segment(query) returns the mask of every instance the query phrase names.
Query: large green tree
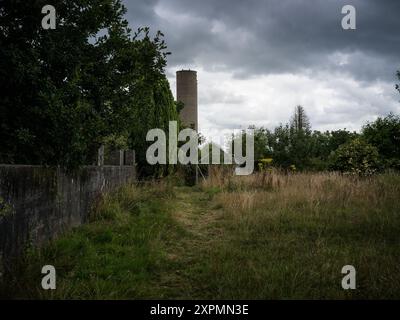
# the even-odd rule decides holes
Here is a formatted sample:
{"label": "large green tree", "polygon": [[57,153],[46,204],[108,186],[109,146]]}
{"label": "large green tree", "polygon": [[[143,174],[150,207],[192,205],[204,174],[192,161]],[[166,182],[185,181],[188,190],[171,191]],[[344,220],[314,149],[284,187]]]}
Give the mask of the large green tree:
{"label": "large green tree", "polygon": [[[122,77],[118,72],[118,48],[129,42],[127,23],[123,20],[124,8],[118,0],[78,0],[68,1],[56,0],[51,3],[57,11],[57,24],[55,30],[44,30],[41,25],[42,16],[41,10],[47,1],[29,1],[3,0],[0,18],[2,31],[0,35],[0,84],[3,90],[0,107],[0,136],[2,142],[0,146],[0,160],[13,163],[26,163],[56,165],[60,164],[67,167],[73,167],[79,164],[90,162],[102,138],[115,128],[114,124],[120,114],[116,98],[122,91]],[[101,29],[104,35],[98,36]]]}
{"label": "large green tree", "polygon": [[148,130],[155,128],[163,129],[168,139],[169,127],[169,121],[179,121],[177,106],[175,102],[167,79],[164,73],[164,69],[166,65],[166,57],[169,52],[165,52],[166,46],[164,41],[162,40],[163,34],[159,31],[154,39],[150,38],[148,28],[138,30],[135,35],[135,41],[130,48],[133,50],[132,55],[136,57],[136,62],[140,65],[139,74],[132,79],[129,89],[132,93],[131,109],[132,111],[129,125],[128,123],[129,141],[129,147],[135,149],[140,170],[141,175],[150,175],[155,174],[159,175],[165,173],[166,168],[161,166],[148,166],[146,159],[146,151],[148,146],[154,142],[146,142],[146,137]]}
{"label": "large green tree", "polygon": [[290,134],[289,153],[292,164],[296,166],[296,168],[303,169],[307,168],[309,165],[310,154],[312,145],[311,142],[311,127],[309,119],[306,114],[305,110],[302,106],[298,105],[295,110],[290,123]]}
{"label": "large green tree", "polygon": [[274,165],[279,167],[288,168],[292,163],[290,155],[290,129],[288,124],[285,125],[281,124],[272,131],[266,130],[267,144],[267,151],[268,157],[273,158]]}
{"label": "large green tree", "polygon": [[377,148],[382,159],[387,167],[390,167],[400,169],[400,117],[391,113],[385,117],[379,117],[373,122],[367,123],[362,130],[362,135],[366,141]]}
{"label": "large green tree", "polygon": [[345,129],[340,129],[338,130],[321,132],[319,131],[314,131],[311,136],[311,149],[309,155],[310,159],[309,164],[309,169],[314,170],[324,170],[328,169],[330,165],[329,160],[332,153],[338,149],[338,147],[358,137],[358,134],[355,132],[351,132]]}
{"label": "large green tree", "polygon": [[[149,37],[149,30],[141,28],[132,36],[124,15],[126,11],[120,0],[57,0],[51,1],[57,12],[56,30],[44,30],[40,24],[44,15],[40,12],[47,1],[38,0],[34,1],[2,0],[0,14],[0,86],[4,90],[0,102],[0,162],[60,165],[69,168],[92,163],[96,155],[97,148],[111,137],[121,140],[120,136],[130,138],[170,119],[177,119],[176,108],[164,74],[167,53],[162,33],[158,33],[153,39]],[[139,140],[129,139],[130,147],[141,149],[136,152],[142,154],[143,134]]]}

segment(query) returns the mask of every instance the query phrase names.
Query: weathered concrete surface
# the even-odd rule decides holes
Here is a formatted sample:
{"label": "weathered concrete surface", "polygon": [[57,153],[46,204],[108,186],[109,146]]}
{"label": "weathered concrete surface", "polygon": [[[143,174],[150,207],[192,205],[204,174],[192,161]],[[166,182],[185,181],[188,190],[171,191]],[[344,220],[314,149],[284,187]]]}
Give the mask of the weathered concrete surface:
{"label": "weathered concrete surface", "polygon": [[19,257],[27,246],[39,246],[63,232],[86,221],[91,208],[102,192],[108,191],[135,180],[135,166],[87,166],[74,175],[67,175],[59,169],[44,168],[39,166],[28,166],[0,165],[0,261],[0,273],[2,266],[6,271],[11,269],[13,258]]}

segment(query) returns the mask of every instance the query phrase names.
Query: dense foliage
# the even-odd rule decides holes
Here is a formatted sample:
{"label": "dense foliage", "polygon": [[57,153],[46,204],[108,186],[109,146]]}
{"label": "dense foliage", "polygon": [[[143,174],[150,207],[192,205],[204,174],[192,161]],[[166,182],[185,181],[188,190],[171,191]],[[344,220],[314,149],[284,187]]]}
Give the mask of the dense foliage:
{"label": "dense foliage", "polygon": [[263,127],[259,128],[251,127],[254,131],[256,168],[263,168],[273,166],[289,170],[310,170],[314,171],[329,170],[336,170],[349,173],[356,173],[362,175],[368,175],[385,168],[400,169],[400,117],[392,114],[369,123],[364,126],[361,133],[351,132],[345,129],[322,132],[315,130],[311,132],[311,125],[303,107],[297,106],[290,122],[286,124],[281,124],[272,130]]}
{"label": "dense foliage", "polygon": [[363,128],[362,132],[363,136],[369,143],[377,148],[386,166],[395,168],[400,169],[400,117],[393,114],[389,114],[388,116],[382,118],[380,117],[375,121],[371,123],[366,124]]}
{"label": "dense foliage", "polygon": [[69,168],[75,168],[81,165],[93,163],[100,145],[106,143],[122,144],[134,149],[138,155],[143,154],[144,142],[143,136],[148,129],[164,125],[169,120],[177,120],[176,107],[164,73],[167,53],[162,33],[158,32],[154,39],[150,38],[148,28],[141,28],[132,35],[124,16],[125,9],[120,0],[57,0],[51,1],[57,12],[57,24],[55,30],[44,30],[41,25],[42,16],[41,8],[48,3],[42,0],[32,1],[2,0],[0,14],[0,86],[3,92],[0,104],[0,162],[11,163],[58,165]]}
{"label": "dense foliage", "polygon": [[379,160],[379,156],[377,148],[367,143],[363,138],[357,138],[342,145],[332,154],[331,165],[332,169],[340,171],[345,173],[359,175],[371,175],[375,173],[379,170],[380,165]]}

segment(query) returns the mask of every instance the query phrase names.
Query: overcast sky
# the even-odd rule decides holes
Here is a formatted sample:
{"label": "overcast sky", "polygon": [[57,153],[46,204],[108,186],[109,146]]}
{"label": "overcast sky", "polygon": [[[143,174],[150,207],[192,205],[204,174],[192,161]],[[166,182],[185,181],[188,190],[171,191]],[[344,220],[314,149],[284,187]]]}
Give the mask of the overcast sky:
{"label": "overcast sky", "polygon": [[[198,71],[199,111],[199,129],[207,137],[219,136],[233,128],[245,128],[249,125],[263,126],[271,128],[288,121],[296,105],[302,104],[310,118],[314,130],[331,130],[341,128],[358,131],[365,122],[390,112],[400,113],[400,95],[394,88],[396,81],[395,72],[400,69],[400,0],[205,0],[124,0],[128,10],[127,18],[132,28],[148,25],[153,31],[160,30],[164,33],[168,48],[172,53],[168,60],[167,74],[175,96],[175,72],[181,68]],[[341,26],[342,15],[341,8],[349,3],[357,9],[357,30],[343,30]]]}

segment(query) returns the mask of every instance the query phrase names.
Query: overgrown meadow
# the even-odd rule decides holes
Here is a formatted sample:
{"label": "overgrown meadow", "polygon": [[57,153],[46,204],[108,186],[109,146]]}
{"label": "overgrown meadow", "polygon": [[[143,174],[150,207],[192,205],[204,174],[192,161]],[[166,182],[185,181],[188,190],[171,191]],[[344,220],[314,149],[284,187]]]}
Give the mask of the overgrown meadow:
{"label": "overgrown meadow", "polygon": [[[269,170],[245,177],[234,176],[226,169],[211,169],[208,179],[199,186],[188,187],[171,178],[152,183],[129,186],[105,197],[92,213],[91,222],[74,230],[39,250],[30,251],[21,265],[18,275],[8,283],[8,294],[15,298],[68,299],[142,299],[147,298],[184,299],[379,299],[400,297],[399,237],[400,223],[400,176],[394,172],[363,178],[335,173],[304,173],[286,174]],[[41,287],[41,266],[51,264],[57,268],[57,290],[44,291]],[[356,269],[357,290],[344,290],[341,285],[342,277],[341,270],[344,265],[353,265]]]}

